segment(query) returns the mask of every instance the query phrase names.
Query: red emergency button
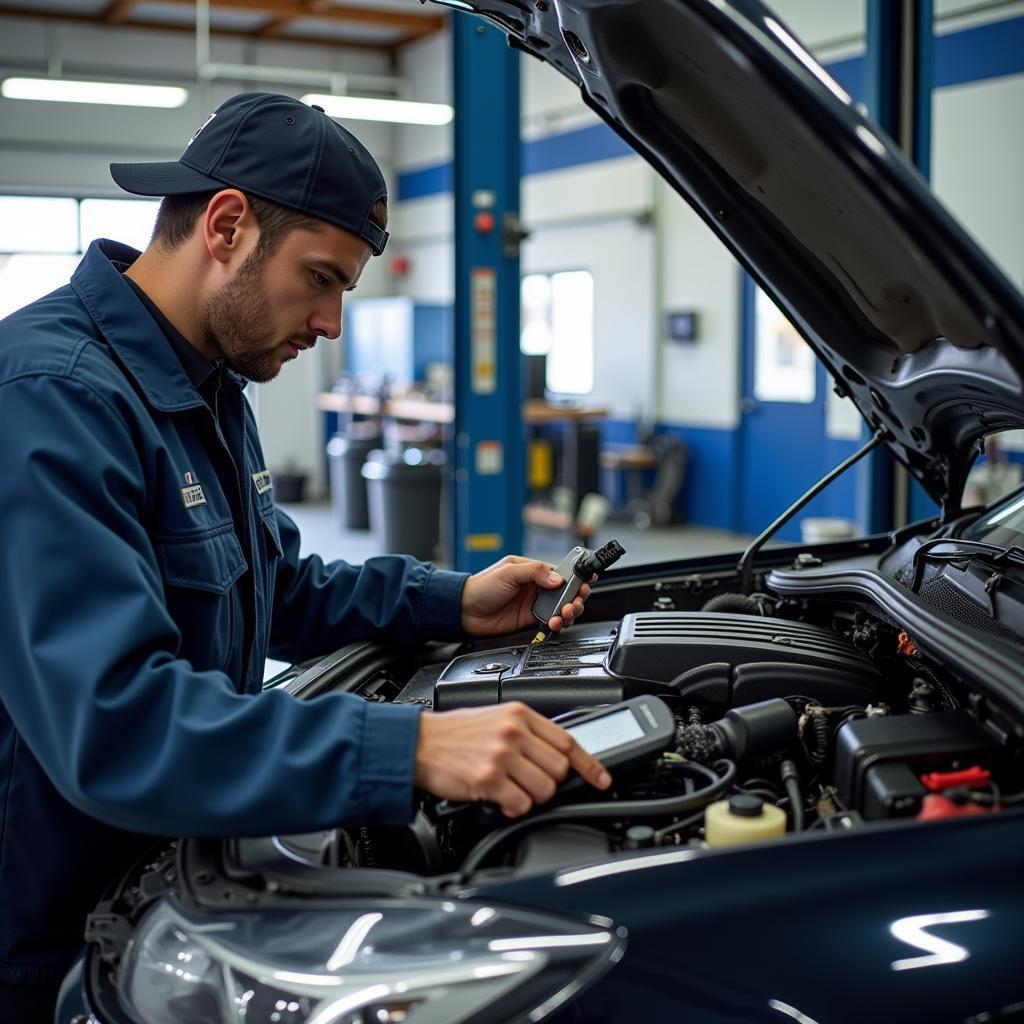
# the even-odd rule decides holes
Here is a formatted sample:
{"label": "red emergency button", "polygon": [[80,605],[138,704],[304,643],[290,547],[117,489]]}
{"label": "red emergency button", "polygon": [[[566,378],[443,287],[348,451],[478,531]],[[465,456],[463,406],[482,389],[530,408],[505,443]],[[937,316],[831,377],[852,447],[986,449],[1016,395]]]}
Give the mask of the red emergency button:
{"label": "red emergency button", "polygon": [[929,790],[936,793],[951,788],[983,788],[988,786],[991,776],[990,771],[983,769],[978,765],[964,770],[948,772],[932,772],[921,777],[922,784]]}
{"label": "red emergency button", "polygon": [[474,215],[473,224],[476,231],[482,234],[488,234],[495,229],[495,219],[493,213],[486,211],[480,211]]}

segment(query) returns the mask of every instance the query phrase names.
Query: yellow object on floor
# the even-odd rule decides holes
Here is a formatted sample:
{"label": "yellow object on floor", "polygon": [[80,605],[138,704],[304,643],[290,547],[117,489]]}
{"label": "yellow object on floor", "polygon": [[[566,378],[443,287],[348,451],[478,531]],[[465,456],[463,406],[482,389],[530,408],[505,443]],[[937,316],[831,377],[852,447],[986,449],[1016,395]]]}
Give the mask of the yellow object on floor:
{"label": "yellow object on floor", "polygon": [[527,455],[527,489],[533,491],[547,490],[553,485],[553,448],[551,442],[544,439],[536,438],[530,440]]}

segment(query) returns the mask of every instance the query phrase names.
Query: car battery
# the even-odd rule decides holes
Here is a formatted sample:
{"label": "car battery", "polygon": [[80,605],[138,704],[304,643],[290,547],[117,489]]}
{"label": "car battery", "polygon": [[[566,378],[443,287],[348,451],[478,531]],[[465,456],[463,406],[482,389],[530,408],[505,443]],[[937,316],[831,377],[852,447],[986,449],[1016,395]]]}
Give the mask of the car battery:
{"label": "car battery", "polygon": [[920,781],[921,774],[932,770],[946,771],[975,764],[990,765],[995,749],[994,741],[965,710],[861,719],[846,723],[838,730],[835,775],[838,796],[845,808],[858,810],[867,820],[915,815],[920,808],[926,790]]}

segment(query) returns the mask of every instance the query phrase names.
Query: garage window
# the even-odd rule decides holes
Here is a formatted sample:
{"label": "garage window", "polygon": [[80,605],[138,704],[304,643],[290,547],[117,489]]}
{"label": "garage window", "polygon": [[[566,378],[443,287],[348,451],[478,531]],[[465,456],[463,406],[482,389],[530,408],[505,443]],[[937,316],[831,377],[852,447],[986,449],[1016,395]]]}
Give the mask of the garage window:
{"label": "garage window", "polygon": [[141,249],[147,245],[160,201],[8,195],[0,197],[0,318],[67,283],[88,244],[98,237],[112,238]]}
{"label": "garage window", "polygon": [[521,350],[526,355],[546,355],[546,390],[557,394],[584,395],[592,392],[594,381],[594,334],[593,329],[594,291],[593,276],[589,271],[576,270],[542,274],[529,274],[522,279],[522,305]]}

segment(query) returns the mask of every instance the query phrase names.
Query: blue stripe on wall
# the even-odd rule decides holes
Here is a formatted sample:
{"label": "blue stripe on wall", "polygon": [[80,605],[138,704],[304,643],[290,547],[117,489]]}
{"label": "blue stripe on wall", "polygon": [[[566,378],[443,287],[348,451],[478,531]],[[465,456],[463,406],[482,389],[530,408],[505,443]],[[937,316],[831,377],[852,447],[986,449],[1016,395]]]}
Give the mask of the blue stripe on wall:
{"label": "blue stripe on wall", "polygon": [[[735,529],[736,505],[739,499],[738,483],[733,477],[738,457],[738,431],[726,428],[701,428],[658,423],[655,427],[655,434],[665,434],[680,438],[687,447],[688,457],[682,488],[675,504],[678,520],[728,530]],[[599,423],[602,444],[628,444],[637,442],[637,425],[634,421],[609,419]],[[616,508],[621,506],[626,498],[627,483],[622,474],[603,471],[602,490]],[[654,471],[644,473],[645,489],[654,481]]]}
{"label": "blue stripe on wall", "polygon": [[[524,176],[615,158],[634,155],[633,149],[603,122],[587,127],[522,143],[522,172]],[[398,200],[403,201],[451,191],[453,182],[451,161],[400,174],[398,180]]]}
{"label": "blue stripe on wall", "polygon": [[600,123],[583,128],[553,135],[524,143],[522,149],[522,167],[524,175],[528,175],[625,156],[635,155],[635,151],[606,124]]}
{"label": "blue stripe on wall", "polygon": [[1004,20],[936,37],[934,86],[939,88],[1024,72],[1024,16]]}
{"label": "blue stripe on wall", "polygon": [[[936,37],[934,86],[939,88],[1024,72],[1024,17],[1017,17]],[[630,155],[634,151],[605,124],[601,123],[523,143],[522,168],[524,176]],[[399,174],[397,185],[398,202],[449,192],[452,188],[452,163],[446,162]],[[826,69],[857,103],[864,98],[864,57],[855,57],[826,64]]]}
{"label": "blue stripe on wall", "polygon": [[443,163],[426,167],[413,171],[404,172],[399,175],[397,185],[397,195],[398,201],[410,200],[437,194],[452,192],[453,186],[453,161]]}
{"label": "blue stripe on wall", "polygon": [[659,425],[658,432],[677,436],[686,444],[689,455],[681,496],[677,503],[685,521],[727,530],[734,529],[739,493],[739,484],[735,471],[739,456],[739,431],[674,425]]}

